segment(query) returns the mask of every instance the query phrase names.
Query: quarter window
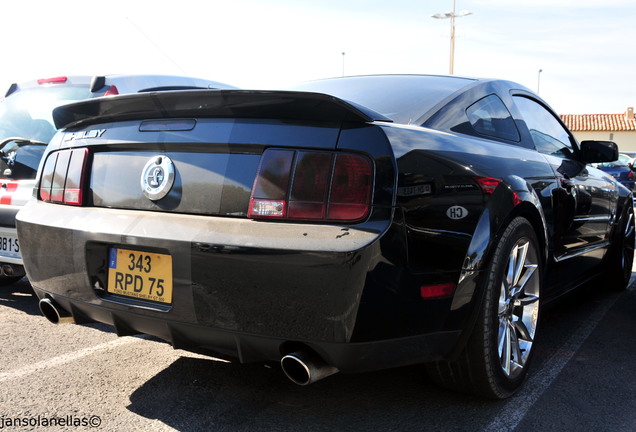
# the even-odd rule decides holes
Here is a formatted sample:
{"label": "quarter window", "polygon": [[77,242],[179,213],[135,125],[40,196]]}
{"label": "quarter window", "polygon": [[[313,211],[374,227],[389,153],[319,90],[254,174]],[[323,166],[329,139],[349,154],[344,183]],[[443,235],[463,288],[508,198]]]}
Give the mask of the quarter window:
{"label": "quarter window", "polygon": [[495,95],[489,95],[467,108],[466,114],[474,130],[479,134],[511,141],[520,141],[519,134],[513,119],[502,101]]}
{"label": "quarter window", "polygon": [[514,97],[515,103],[520,111],[529,131],[537,151],[542,153],[565,158],[570,157],[573,153],[571,138],[569,133],[553,115],[540,104],[532,100],[525,97],[518,96]]}

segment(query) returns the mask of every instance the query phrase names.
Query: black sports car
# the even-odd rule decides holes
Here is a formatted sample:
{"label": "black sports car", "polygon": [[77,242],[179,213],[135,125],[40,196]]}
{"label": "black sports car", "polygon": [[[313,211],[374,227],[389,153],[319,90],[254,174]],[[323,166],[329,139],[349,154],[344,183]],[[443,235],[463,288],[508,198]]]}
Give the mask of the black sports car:
{"label": "black sports car", "polygon": [[101,322],[113,325],[119,335],[147,333],[169,341],[173,346],[246,362],[280,361],[284,371],[295,383],[308,384],[337,371],[358,372],[421,363],[441,385],[494,398],[507,397],[522,385],[539,334],[540,310],[548,302],[601,274],[615,290],[627,287],[635,248],[632,192],[589,164],[614,160],[619,156],[614,142],[576,141],[547,104],[526,88],[507,81],[438,76],[363,76],[313,82],[283,91],[180,91],[95,99],[58,108],[53,115],[60,131],[48,145],[31,202],[18,214],[18,232],[28,276],[40,300],[41,312],[52,321]]}

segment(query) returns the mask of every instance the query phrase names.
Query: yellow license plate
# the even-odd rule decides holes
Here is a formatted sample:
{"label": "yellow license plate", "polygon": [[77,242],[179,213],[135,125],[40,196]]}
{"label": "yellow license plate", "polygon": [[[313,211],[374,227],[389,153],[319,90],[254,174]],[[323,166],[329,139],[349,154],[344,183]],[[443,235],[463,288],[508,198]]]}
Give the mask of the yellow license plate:
{"label": "yellow license plate", "polygon": [[107,291],[110,293],[145,300],[164,303],[171,303],[173,290],[172,265],[172,257],[168,255],[115,248],[110,248],[108,283]]}

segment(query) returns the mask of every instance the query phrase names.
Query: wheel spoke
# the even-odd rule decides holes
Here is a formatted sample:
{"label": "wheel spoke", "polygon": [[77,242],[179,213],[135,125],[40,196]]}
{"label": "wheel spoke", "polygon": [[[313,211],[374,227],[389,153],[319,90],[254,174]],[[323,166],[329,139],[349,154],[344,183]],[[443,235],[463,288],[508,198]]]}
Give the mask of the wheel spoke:
{"label": "wheel spoke", "polygon": [[634,229],[634,217],[633,213],[629,213],[628,220],[626,224],[625,233],[625,238],[629,238],[631,234]]}
{"label": "wheel spoke", "polygon": [[523,243],[525,244],[515,246],[512,252],[511,256],[511,260],[514,264],[514,274],[511,285],[512,287],[517,286],[522,273],[524,269],[528,248],[528,242]]}
{"label": "wheel spoke", "polygon": [[[511,323],[509,332],[511,336],[511,362],[515,369],[518,368],[522,368],[524,363],[523,358],[523,354],[521,348],[519,339],[515,331],[513,323]],[[513,370],[511,366],[511,373]]]}
{"label": "wheel spoke", "polygon": [[498,333],[498,351],[501,367],[504,374],[509,377],[517,376],[524,367],[529,355],[533,342],[538,317],[539,299],[539,270],[536,250],[530,241],[526,238],[520,238],[510,250],[499,292],[498,315],[499,324]]}
{"label": "wheel spoke", "polygon": [[508,321],[500,322],[500,331],[499,352],[501,364],[503,370],[506,375],[510,375],[512,365],[511,364],[512,346],[511,335],[511,331]]}
{"label": "wheel spoke", "polygon": [[520,319],[512,323],[512,325],[514,329],[516,334],[518,334],[520,338],[526,341],[531,342],[533,341],[533,335],[531,334],[524,321]]}
{"label": "wheel spoke", "polygon": [[505,313],[508,307],[508,304],[506,296],[508,290],[506,289],[505,282],[502,282],[502,286],[500,288],[500,292],[498,306],[498,315],[501,316]]}
{"label": "wheel spoke", "polygon": [[516,259],[515,254],[516,251],[513,251],[509,259],[507,268],[507,272],[503,282],[504,287],[507,293],[514,284],[515,263]]}
{"label": "wheel spoke", "polygon": [[522,307],[530,306],[538,302],[539,301],[539,297],[534,295],[526,295],[523,297],[518,298],[516,302],[515,301],[515,306]]}
{"label": "wheel spoke", "polygon": [[512,287],[511,298],[515,299],[519,297],[524,290],[527,283],[531,278],[534,274],[537,268],[537,265],[526,265],[522,267],[525,270],[515,286]]}
{"label": "wheel spoke", "polygon": [[524,353],[521,347],[520,340],[516,333],[514,324],[508,321],[500,323],[500,330],[499,350],[501,366],[505,374],[509,376],[518,370],[523,368],[524,362]]}

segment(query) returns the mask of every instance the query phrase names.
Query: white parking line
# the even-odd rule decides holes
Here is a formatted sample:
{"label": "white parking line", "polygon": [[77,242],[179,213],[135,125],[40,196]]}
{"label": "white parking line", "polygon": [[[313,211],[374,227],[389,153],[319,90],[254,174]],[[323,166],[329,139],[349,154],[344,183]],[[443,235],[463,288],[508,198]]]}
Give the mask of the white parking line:
{"label": "white parking line", "polygon": [[[538,373],[530,377],[519,394],[508,400],[493,422],[483,429],[484,432],[504,432],[513,431],[523,419],[527,413],[541,396],[550,386],[573,356],[577,353],[580,348],[620,296],[616,295],[604,302],[589,318],[584,325],[579,328],[560,349],[555,352],[546,362],[547,366]],[[634,275],[633,273],[628,290],[634,290]]]}
{"label": "white parking line", "polygon": [[65,364],[95,353],[142,340],[140,337],[121,337],[108,342],[87,348],[48,359],[7,372],[0,373],[0,383],[9,380],[22,377],[43,370]]}

